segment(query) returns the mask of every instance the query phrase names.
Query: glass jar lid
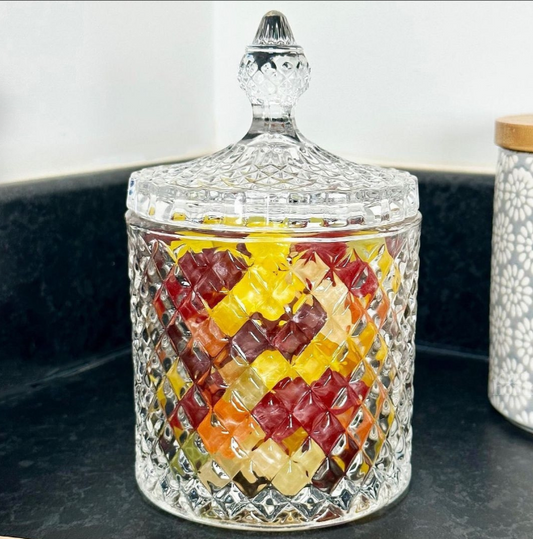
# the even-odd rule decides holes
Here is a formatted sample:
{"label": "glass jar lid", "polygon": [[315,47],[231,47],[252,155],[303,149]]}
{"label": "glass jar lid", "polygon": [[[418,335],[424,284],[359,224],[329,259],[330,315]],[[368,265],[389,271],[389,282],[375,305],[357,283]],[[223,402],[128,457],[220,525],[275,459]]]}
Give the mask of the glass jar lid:
{"label": "glass jar lid", "polygon": [[252,105],[253,117],[251,128],[243,139],[212,155],[182,163],[146,168],[131,174],[127,203],[128,208],[140,216],[154,222],[197,228],[229,230],[256,228],[302,228],[310,231],[327,228],[360,229],[397,223],[418,213],[418,189],[416,177],[403,171],[353,163],[332,154],[306,139],[296,128],[293,110],[300,95],[309,87],[310,68],[302,49],[296,43],[286,18],[279,12],[271,11],[263,17],[252,45],[248,47],[240,64],[238,78]]}

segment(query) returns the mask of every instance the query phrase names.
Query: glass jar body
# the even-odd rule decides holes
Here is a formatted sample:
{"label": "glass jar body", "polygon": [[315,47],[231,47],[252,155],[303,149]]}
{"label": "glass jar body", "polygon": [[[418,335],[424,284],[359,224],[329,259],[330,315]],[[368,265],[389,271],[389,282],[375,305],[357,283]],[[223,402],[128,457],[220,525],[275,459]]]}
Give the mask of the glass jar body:
{"label": "glass jar body", "polygon": [[410,479],[411,427],[420,215],[395,226],[352,232],[289,233],[285,228],[244,232],[205,231],[158,226],[127,212],[128,224],[136,420],[136,477],[142,493],[156,505],[183,518],[226,527],[287,529],[330,525],[362,517],[391,503],[406,490]]}

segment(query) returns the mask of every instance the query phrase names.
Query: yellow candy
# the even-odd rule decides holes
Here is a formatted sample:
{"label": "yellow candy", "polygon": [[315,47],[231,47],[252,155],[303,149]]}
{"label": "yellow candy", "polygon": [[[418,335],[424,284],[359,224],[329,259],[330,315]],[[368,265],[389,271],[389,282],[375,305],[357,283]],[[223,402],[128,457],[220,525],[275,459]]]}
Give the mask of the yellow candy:
{"label": "yellow candy", "polygon": [[161,408],[164,410],[166,405],[167,399],[167,395],[166,397],[163,385],[165,384],[161,384],[158,389],[156,395],[157,393],[157,398],[159,402]]}
{"label": "yellow candy", "polygon": [[317,299],[327,315],[326,322],[321,331],[330,341],[340,344],[346,341],[353,323],[353,316],[348,299],[348,289],[336,275],[333,283],[328,280],[323,280],[316,288],[313,292],[313,296]]}
{"label": "yellow candy", "polygon": [[311,481],[306,474],[306,470],[301,465],[291,461],[289,461],[282,467],[272,481],[273,486],[279,490],[282,494],[290,496],[295,495]]}
{"label": "yellow candy", "polygon": [[320,336],[314,339],[302,352],[298,357],[293,360],[292,365],[293,369],[309,384],[319,379],[328,366],[338,345]]}
{"label": "yellow candy", "polygon": [[343,377],[349,376],[353,372],[355,367],[361,359],[358,353],[355,352],[354,348],[345,343],[343,343],[335,352],[333,359],[330,364],[330,368],[334,371],[339,372]]}
{"label": "yellow candy", "polygon": [[285,358],[279,351],[267,350],[260,354],[253,362],[251,367],[261,379],[268,390],[272,389],[279,381],[287,377],[294,378],[297,374]]}
{"label": "yellow candy", "polygon": [[213,455],[214,461],[226,472],[228,476],[233,477],[244,467],[248,464],[250,466],[249,456],[244,456],[231,452],[231,456],[222,455],[219,451]]}
{"label": "yellow candy", "polygon": [[270,480],[274,478],[289,459],[285,452],[280,448],[278,444],[271,439],[269,439],[252,452],[252,458],[251,456],[253,470],[256,475],[264,477]]}
{"label": "yellow candy", "polygon": [[230,293],[210,311],[210,317],[225,334],[229,336],[234,336],[237,332],[248,319],[248,315],[241,303],[234,295],[234,293]]}
{"label": "yellow candy", "polygon": [[378,332],[376,327],[372,321],[368,318],[365,318],[365,327],[355,335],[348,341],[349,346],[353,346],[361,358],[366,356],[371,347]]}
{"label": "yellow candy", "polygon": [[268,391],[261,379],[252,368],[247,368],[242,374],[226,391],[224,396],[230,394],[238,399],[248,410],[252,410],[256,405]]}
{"label": "yellow candy", "polygon": [[397,264],[395,262],[394,264],[394,271],[391,284],[393,292],[396,294],[398,292],[401,281],[401,274]]}
{"label": "yellow candy", "polygon": [[229,226],[242,226],[244,221],[242,217],[238,217],[224,216],[223,221],[224,225]]}
{"label": "yellow candy", "polygon": [[262,233],[255,233],[249,235],[246,241],[246,249],[250,252],[255,263],[264,268],[270,270],[277,270],[275,269],[286,270],[289,268],[289,255],[291,247],[291,243],[287,241],[283,235],[279,234],[275,235],[271,233],[266,234]]}
{"label": "yellow candy", "polygon": [[283,445],[285,445],[289,452],[289,455],[293,455],[301,446],[304,441],[308,436],[307,431],[301,427],[292,434],[283,440]]}
{"label": "yellow candy", "polygon": [[[233,295],[235,301],[240,305],[249,316],[257,312],[261,313],[267,320],[275,321],[285,314],[285,306],[299,296],[306,286],[295,276],[289,272],[276,269],[272,269],[272,259],[266,259],[261,264],[256,261],[254,265],[232,289],[232,294],[226,297],[219,305],[224,303]],[[216,306],[220,310],[230,310],[226,308]],[[218,313],[213,313],[220,319]],[[235,327],[240,320],[236,323],[233,323]]]}
{"label": "yellow candy", "polygon": [[304,470],[307,477],[311,479],[325,458],[325,454],[318,444],[313,440],[310,437],[294,454],[291,458],[292,461],[300,465]]}
{"label": "yellow candy", "polygon": [[192,384],[191,382],[183,379],[177,371],[177,367],[178,363],[176,361],[171,367],[167,373],[167,377],[177,397],[180,399],[184,396],[188,389]]}
{"label": "yellow candy", "polygon": [[388,348],[382,336],[378,334],[379,346],[379,350],[375,353],[374,357],[379,361],[383,361],[386,357],[387,356]]}
{"label": "yellow candy", "polygon": [[378,279],[380,284],[385,280],[394,262],[394,260],[387,250],[386,241],[382,238],[377,239],[367,240],[359,240],[348,242],[348,246],[352,248],[360,259],[365,262],[369,263],[377,259],[377,264],[381,271],[381,275],[378,275]]}

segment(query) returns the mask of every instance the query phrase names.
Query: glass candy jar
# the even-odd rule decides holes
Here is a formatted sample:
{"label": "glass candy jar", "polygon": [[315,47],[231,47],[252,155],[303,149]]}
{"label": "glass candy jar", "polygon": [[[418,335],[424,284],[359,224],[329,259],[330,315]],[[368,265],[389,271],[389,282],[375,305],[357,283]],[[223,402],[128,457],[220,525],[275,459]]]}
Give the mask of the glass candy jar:
{"label": "glass candy jar", "polygon": [[287,529],[329,525],[357,519],[389,504],[406,490],[410,479],[412,389],[420,222],[417,179],[406,172],[354,164],[328,153],[304,138],[296,128],[292,110],[298,98],[308,87],[310,70],[302,49],[296,44],[285,17],[274,11],[264,16],[254,41],[240,62],[239,79],[253,106],[253,123],[245,138],[211,156],[176,165],[147,168],[131,175],[128,198],[128,222],[136,418],[136,478],[142,493],[158,507],[184,518],[218,526]]}

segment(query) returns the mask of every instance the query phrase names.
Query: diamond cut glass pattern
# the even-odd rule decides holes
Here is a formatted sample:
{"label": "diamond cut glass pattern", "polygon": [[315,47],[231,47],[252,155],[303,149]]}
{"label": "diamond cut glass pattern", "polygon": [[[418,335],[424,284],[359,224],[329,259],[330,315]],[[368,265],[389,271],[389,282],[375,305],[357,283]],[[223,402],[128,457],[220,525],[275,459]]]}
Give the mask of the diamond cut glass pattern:
{"label": "diamond cut glass pattern", "polygon": [[291,108],[309,84],[309,66],[301,48],[296,45],[286,19],[276,11],[264,16],[254,42],[240,64],[239,79],[253,106],[253,125],[243,140],[211,156],[178,165],[146,169],[131,175],[127,212],[136,418],[136,479],[143,494],[162,509],[187,519],[225,527],[285,529],[329,525],[360,518],[389,504],[405,491],[410,480],[411,426],[420,219],[416,178],[405,172],[358,165],[329,154],[304,138],[296,128]]}
{"label": "diamond cut glass pattern", "polygon": [[406,487],[410,474],[414,310],[418,265],[418,224],[413,223],[402,230],[377,232],[372,237],[358,233],[317,244],[308,237],[302,241],[279,233],[223,238],[202,233],[158,231],[129,226],[137,417],[137,471],[139,483],[150,498],[179,514],[245,525],[296,525],[308,522],[326,523],[383,505]]}

